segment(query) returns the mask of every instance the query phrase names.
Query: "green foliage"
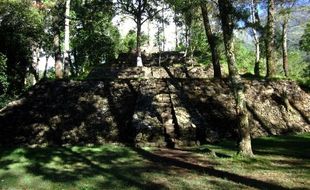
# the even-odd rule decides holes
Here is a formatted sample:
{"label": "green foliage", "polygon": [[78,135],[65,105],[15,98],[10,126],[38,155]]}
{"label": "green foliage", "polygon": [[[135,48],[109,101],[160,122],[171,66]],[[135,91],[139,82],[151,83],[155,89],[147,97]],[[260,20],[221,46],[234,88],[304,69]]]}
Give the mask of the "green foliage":
{"label": "green foliage", "polygon": [[157,30],[155,34],[155,39],[156,39],[154,43],[155,46],[158,47],[159,51],[163,51],[163,46],[165,42],[166,38],[165,40],[164,32],[165,28],[164,27],[164,18],[160,19],[158,19],[156,23],[156,26]]}
{"label": "green foliage", "polygon": [[191,40],[190,47],[189,47],[192,52],[191,53],[196,57],[198,62],[203,64],[207,64],[212,63],[211,55],[211,51],[208,42],[207,44],[207,40],[203,24],[200,20],[194,20],[192,24],[191,31],[191,37],[190,35]]}
{"label": "green foliage", "polygon": [[56,78],[55,73],[55,68],[51,67],[53,68],[48,69],[46,74],[46,78],[49,79],[55,79]]}
{"label": "green foliage", "polygon": [[13,95],[14,96],[6,94],[2,94],[1,96],[0,94],[0,109],[1,109],[7,105],[9,103],[15,100],[16,98],[17,100],[17,96]]}
{"label": "green foliage", "polygon": [[254,69],[255,57],[255,53],[253,49],[252,51],[252,48],[248,46],[243,42],[239,40],[237,40],[235,44],[235,51],[236,61],[240,74],[245,73],[253,73]]}
{"label": "green foliage", "polygon": [[309,91],[310,89],[310,57],[307,53],[297,50],[289,52],[288,56],[289,62],[289,74],[290,78],[297,81],[300,85],[300,86],[304,88],[304,90]]}
{"label": "green foliage", "polygon": [[306,26],[304,33],[301,38],[300,42],[300,46],[301,50],[306,51],[304,52],[310,53],[310,24],[309,22]]}
{"label": "green foliage", "polygon": [[5,56],[1,52],[0,55],[0,109],[4,107],[11,101],[16,97],[7,95],[7,90],[9,85],[7,77],[7,67],[6,60],[7,60]]}
{"label": "green foliage", "polygon": [[8,86],[7,71],[6,58],[1,52],[0,54],[0,95],[5,94],[7,91]]}
{"label": "green foliage", "polygon": [[7,69],[6,57],[1,52],[0,55],[0,109],[4,107],[11,101],[15,99],[15,96],[8,95],[7,92],[9,84],[8,82]]}
{"label": "green foliage", "polygon": [[24,87],[24,81],[28,70],[31,66],[32,60],[32,50],[33,45],[40,42],[43,32],[43,18],[38,9],[33,6],[32,1],[26,0],[22,1],[9,0],[5,1],[0,1],[0,40],[1,42],[0,47],[0,51],[7,59],[6,63],[7,68],[7,72],[6,72],[9,85],[8,88],[9,93],[21,93]]}
{"label": "green foliage", "polygon": [[[121,41],[121,45],[119,49],[119,52],[123,52],[123,53],[127,52],[131,52],[136,49],[137,40],[136,39],[136,32],[134,30],[130,30],[127,34]],[[141,38],[141,44],[142,46],[146,44],[148,40],[149,37],[146,35],[142,33]]]}
{"label": "green foliage", "polygon": [[83,75],[88,72],[95,65],[105,63],[114,58],[118,47],[117,47],[120,42],[120,35],[116,27],[112,25],[113,11],[111,1],[97,1],[91,1],[84,4],[78,1],[74,2],[71,15],[73,16],[72,23],[72,37],[71,41],[72,51],[75,59],[73,65],[72,73],[76,76]]}
{"label": "green foliage", "polygon": [[141,24],[147,20],[152,20],[157,14],[159,10],[161,1],[163,0],[134,0],[136,1],[128,0],[118,0],[114,1],[117,9],[122,13],[128,15],[133,18],[136,22],[141,22]]}
{"label": "green foliage", "polygon": [[309,67],[310,63],[310,62],[307,62],[305,58],[306,58],[306,54],[305,56],[304,53],[297,50],[289,52],[288,58],[289,62],[289,73],[292,78],[303,78],[307,76],[307,75],[309,76],[307,72],[310,72],[306,69]]}

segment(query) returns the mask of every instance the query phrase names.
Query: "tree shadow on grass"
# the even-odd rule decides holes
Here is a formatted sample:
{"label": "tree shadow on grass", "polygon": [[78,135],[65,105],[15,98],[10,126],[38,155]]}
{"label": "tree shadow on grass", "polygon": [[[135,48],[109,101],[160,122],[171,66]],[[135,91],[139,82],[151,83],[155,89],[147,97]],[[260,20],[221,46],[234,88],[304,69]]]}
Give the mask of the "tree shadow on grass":
{"label": "tree shadow on grass", "polygon": [[237,183],[256,188],[263,189],[288,189],[277,184],[272,183],[259,180],[243,176],[242,176],[228,172],[215,169],[211,166],[207,166],[207,167],[194,164],[187,162],[182,161],[175,159],[172,157],[167,157],[152,153],[139,148],[134,148],[132,149],[144,158],[151,161],[155,163],[160,163],[164,165],[174,166],[189,170],[199,172],[197,173],[205,174],[210,176],[227,180]]}
{"label": "tree shadow on grass", "polygon": [[231,156],[230,155],[215,151],[212,150],[207,147],[202,147],[204,148],[195,148],[191,150],[190,151],[203,154],[207,154],[206,153],[214,156],[218,158],[229,158],[233,157]]}
{"label": "tree shadow on grass", "polygon": [[[255,155],[262,155],[260,156],[272,155],[288,157],[291,157],[299,159],[310,159],[310,138],[303,135],[288,135],[286,136],[275,136],[253,139],[252,140],[252,147]],[[225,140],[218,143],[212,144],[220,149],[237,152],[237,147],[236,142],[229,140]],[[192,151],[200,153],[205,153],[209,151],[209,149],[204,150],[202,146],[191,150]]]}
{"label": "tree shadow on grass", "polygon": [[310,159],[310,138],[308,137],[298,135],[294,136],[290,135],[291,136],[283,136],[271,137],[255,139],[252,142],[254,149],[254,153],[260,155],[274,155],[287,156],[297,158],[303,158]]}
{"label": "tree shadow on grass", "polygon": [[105,149],[98,151],[94,151],[90,149],[81,150],[83,151],[67,148],[47,148],[41,149],[38,148],[34,149],[27,149],[27,150],[24,156],[31,162],[26,168],[26,172],[36,176],[40,176],[45,180],[56,183],[67,184],[72,184],[76,187],[78,182],[86,178],[95,178],[99,176],[104,179],[96,181],[92,185],[99,189],[114,188],[135,187],[141,189],[167,189],[164,185],[154,182],[148,180],[143,177],[143,174],[150,172],[159,172],[163,169],[152,165],[138,163],[139,158],[134,156],[133,152],[129,151],[128,149],[122,148],[116,151]]}
{"label": "tree shadow on grass", "polygon": [[8,167],[12,164],[16,163],[16,158],[18,158],[22,156],[23,155],[23,151],[20,149],[18,149],[11,147],[8,148],[0,147],[0,170],[7,170],[11,169]]}

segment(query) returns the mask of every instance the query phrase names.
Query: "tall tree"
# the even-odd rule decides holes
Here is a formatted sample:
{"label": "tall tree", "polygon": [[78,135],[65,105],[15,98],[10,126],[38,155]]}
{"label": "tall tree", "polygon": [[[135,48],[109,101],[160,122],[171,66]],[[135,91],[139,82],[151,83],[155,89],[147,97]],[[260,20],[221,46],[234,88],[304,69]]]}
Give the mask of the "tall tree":
{"label": "tall tree", "polygon": [[[196,48],[203,49],[201,46],[201,42],[202,38],[201,38],[200,34],[203,34],[203,40],[208,44],[211,51],[212,61],[214,72],[214,78],[221,78],[221,67],[220,67],[217,37],[212,29],[211,24],[209,17],[211,15],[210,6],[213,5],[210,1],[202,0],[166,0],[166,2],[170,4],[173,8],[175,13],[175,21],[179,20],[181,23],[185,25],[185,48],[186,52],[185,55],[190,55],[192,60],[193,52]],[[202,15],[203,22],[201,22],[201,17]]]}
{"label": "tall tree", "polygon": [[236,65],[234,49],[234,41],[233,32],[235,24],[235,10],[233,6],[232,0],[219,0],[218,3],[222,25],[224,41],[226,56],[228,64],[230,78],[232,90],[233,90],[236,104],[236,111],[238,119],[238,127],[240,136],[239,149],[239,154],[246,156],[253,156],[251,144],[250,128],[249,126],[248,115],[246,105],[246,101],[244,93],[244,85],[243,85]]}
{"label": "tall tree", "polygon": [[136,42],[137,48],[136,46],[137,62],[137,66],[143,66],[142,58],[141,53],[141,44],[142,26],[147,20],[152,19],[162,10],[158,9],[160,2],[161,1],[151,0],[117,0],[117,5],[123,13],[128,15],[131,16],[133,20],[136,24],[136,31],[137,35],[136,39],[137,43]]}
{"label": "tall tree", "polygon": [[257,29],[260,28],[261,28],[260,18],[259,16],[258,9],[257,5],[258,6],[257,0],[251,0],[251,20],[253,25],[252,28],[253,35],[255,46],[255,61],[254,72],[255,76],[259,77],[260,75],[260,71],[261,55],[260,40],[260,36],[262,32],[262,30]]}
{"label": "tall tree", "polygon": [[275,65],[276,63],[276,57],[275,52],[276,54],[275,47],[275,4],[274,0],[268,0],[268,14],[266,30],[266,62],[267,70],[266,77],[269,78],[273,78],[276,73]]}
{"label": "tall tree", "polygon": [[175,25],[175,50],[177,50],[179,45],[178,36],[178,21],[177,12],[175,11],[176,9],[176,5],[173,6],[174,10],[174,16],[173,20]]}
{"label": "tall tree", "polygon": [[64,34],[65,32],[64,41],[64,76],[67,77],[69,76],[70,70],[69,68],[70,64],[70,0],[66,0],[65,5],[65,29]]}
{"label": "tall tree", "polygon": [[55,67],[55,75],[56,79],[60,79],[63,78],[63,67],[61,45],[60,40],[61,42],[61,32],[63,21],[63,2],[59,1],[55,1],[57,2],[53,2],[53,3],[51,6],[52,23],[51,32],[53,36],[53,40],[54,48],[53,46],[54,51]]}
{"label": "tall tree", "polygon": [[288,53],[288,42],[287,44],[288,38],[288,25],[292,9],[294,6],[296,2],[296,0],[282,0],[282,2],[280,4],[281,9],[280,10],[280,14],[282,18],[282,24],[281,22],[282,30],[282,63],[285,76],[288,77],[289,73]]}
{"label": "tall tree", "polygon": [[192,43],[191,44],[192,29],[194,13],[195,8],[196,8],[191,0],[185,0],[182,4],[180,11],[184,18],[185,28],[185,46],[186,50],[185,53],[185,57],[187,57],[189,52],[189,48],[191,47]]}
{"label": "tall tree", "polygon": [[214,73],[214,78],[221,78],[221,69],[219,59],[218,47],[217,46],[216,38],[215,34],[213,34],[210,23],[208,9],[205,2],[202,1],[200,4],[203,20],[204,25],[206,34],[211,51],[212,57],[212,61]]}

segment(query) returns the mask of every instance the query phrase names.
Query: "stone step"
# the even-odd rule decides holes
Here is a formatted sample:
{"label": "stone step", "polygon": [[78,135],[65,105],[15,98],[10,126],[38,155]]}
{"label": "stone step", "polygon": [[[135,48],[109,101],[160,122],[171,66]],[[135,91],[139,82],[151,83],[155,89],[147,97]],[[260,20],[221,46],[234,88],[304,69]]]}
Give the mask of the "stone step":
{"label": "stone step", "polygon": [[159,94],[155,96],[154,99],[156,101],[166,102],[170,102],[170,96],[167,94]]}
{"label": "stone step", "polygon": [[172,117],[171,113],[165,112],[159,114],[161,115],[161,116],[164,121],[168,119],[172,119]]}
{"label": "stone step", "polygon": [[174,130],[174,125],[172,124],[164,124],[165,130],[166,128],[166,133],[170,135],[172,135],[173,134],[175,129]]}
{"label": "stone step", "polygon": [[152,105],[153,105],[158,109],[162,110],[163,111],[170,109],[171,109],[171,104],[167,102],[153,102]]}
{"label": "stone step", "polygon": [[173,118],[172,114],[171,116],[170,114],[169,116],[163,117],[162,118],[163,123],[174,123]]}
{"label": "stone step", "polygon": [[[169,101],[163,101],[157,100],[153,102],[153,105],[163,106],[164,107],[168,107],[165,105],[169,105],[172,103]],[[172,106],[167,106],[170,107]]]}
{"label": "stone step", "polygon": [[174,126],[173,123],[173,119],[171,118],[164,120],[164,125],[170,125]]}

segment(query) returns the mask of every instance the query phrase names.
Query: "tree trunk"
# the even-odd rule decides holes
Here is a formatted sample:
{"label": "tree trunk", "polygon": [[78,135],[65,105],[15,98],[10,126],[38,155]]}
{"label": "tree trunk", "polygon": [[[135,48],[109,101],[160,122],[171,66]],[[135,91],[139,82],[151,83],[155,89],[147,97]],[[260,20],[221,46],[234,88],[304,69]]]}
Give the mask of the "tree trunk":
{"label": "tree trunk", "polygon": [[158,65],[161,66],[162,54],[162,50],[161,41],[160,37],[161,31],[160,27],[156,28],[158,29],[157,33],[158,35],[157,36],[157,40],[158,48],[159,52]]}
{"label": "tree trunk", "polygon": [[35,82],[34,84],[39,81],[40,76],[39,75],[39,71],[38,69],[40,61],[40,48],[39,46],[36,50],[36,61],[34,67],[34,72]]}
{"label": "tree trunk", "polygon": [[[260,77],[260,38],[258,34],[256,29],[254,28],[252,28],[254,41],[255,45],[255,60],[254,73],[256,77]],[[259,24],[259,18],[258,14],[257,5],[254,1],[255,0],[252,0],[251,5],[252,23],[255,24]]]}
{"label": "tree trunk", "polygon": [[188,45],[189,47],[188,42],[188,37],[189,39],[188,34],[188,27],[189,26],[185,25],[185,52],[184,57],[186,58],[188,54]]}
{"label": "tree trunk", "polygon": [[69,77],[70,73],[70,39],[70,5],[70,0],[66,0],[65,11],[65,30],[64,47],[64,77]]}
{"label": "tree trunk", "polygon": [[260,46],[259,42],[260,43],[258,38],[257,37],[258,41],[255,41],[255,50],[256,48],[255,53],[255,58],[256,56],[255,60],[254,73],[256,77],[260,77],[260,62],[261,64],[260,57]]}
{"label": "tree trunk", "polygon": [[165,36],[165,24],[164,20],[165,16],[165,12],[164,11],[165,7],[163,7],[162,12],[162,20],[163,18],[162,23],[162,32],[163,36],[162,43],[162,51],[165,51],[165,45],[166,41]]}
{"label": "tree trunk", "polygon": [[178,47],[178,30],[177,23],[176,18],[177,20],[177,14],[175,10],[174,15],[175,29],[175,37],[176,35],[175,42],[175,51],[177,51]]}
{"label": "tree trunk", "polygon": [[219,61],[219,56],[217,48],[216,40],[215,36],[212,32],[210,22],[208,16],[208,11],[205,3],[201,3],[200,5],[202,13],[203,21],[208,41],[211,51],[212,57],[212,61],[214,73],[214,78],[218,78],[219,80],[222,76],[221,75],[221,69]]}
{"label": "tree trunk", "polygon": [[34,78],[33,82],[32,86],[33,85],[37,84],[35,83],[39,81],[39,77],[38,68],[40,60],[40,47],[36,47],[35,50],[34,54],[35,54],[33,62],[31,66],[30,71],[33,74]]}
{"label": "tree trunk", "polygon": [[288,55],[287,38],[287,34],[288,20],[288,16],[286,15],[284,19],[284,21],[282,27],[282,48],[283,64],[283,69],[286,77],[288,77],[289,73],[288,68]]}
{"label": "tree trunk", "polygon": [[137,56],[137,66],[140,67],[138,66],[143,66],[141,51],[141,28],[142,24],[141,21],[141,17],[138,17],[137,20],[137,45],[136,49],[138,50],[136,50]]}
{"label": "tree trunk", "polygon": [[56,79],[60,79],[63,78],[62,64],[61,55],[60,39],[60,35],[58,32],[56,35],[55,33],[54,40],[55,56],[55,75]]}
{"label": "tree trunk", "polygon": [[49,55],[46,54],[45,57],[46,55],[46,61],[44,69],[43,78],[46,79],[47,77],[47,73],[48,65]]}
{"label": "tree trunk", "polygon": [[147,25],[148,35],[148,39],[147,42],[149,49],[151,47],[150,36],[150,23],[148,20]]}
{"label": "tree trunk", "polygon": [[246,107],[246,102],[244,94],[244,87],[241,81],[241,79],[237,69],[236,64],[234,52],[233,31],[234,24],[233,17],[234,8],[230,0],[219,0],[218,3],[222,25],[226,55],[228,63],[229,73],[231,82],[232,90],[233,90],[236,104],[236,111],[238,119],[238,127],[240,136],[239,149],[239,154],[245,156],[253,156],[251,145],[250,129],[248,119],[248,115]]}
{"label": "tree trunk", "polygon": [[266,44],[266,61],[267,71],[266,76],[267,78],[271,78],[275,76],[276,72],[275,67],[276,62],[275,61],[275,31],[274,27],[275,23],[275,19],[274,17],[275,13],[274,0],[268,0],[268,16],[267,25]]}

